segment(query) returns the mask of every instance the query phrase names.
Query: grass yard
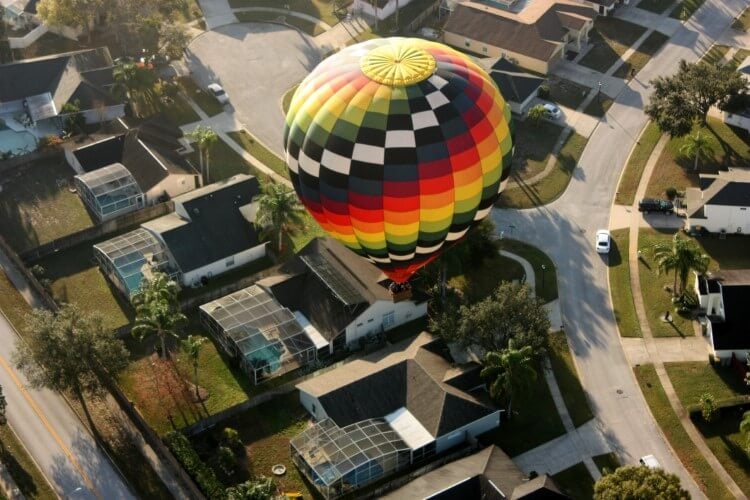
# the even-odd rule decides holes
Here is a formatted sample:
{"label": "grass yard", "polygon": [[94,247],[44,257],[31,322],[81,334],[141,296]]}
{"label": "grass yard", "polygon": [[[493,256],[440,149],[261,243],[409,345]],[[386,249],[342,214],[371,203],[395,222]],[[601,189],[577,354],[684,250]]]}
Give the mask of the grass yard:
{"label": "grass yard", "polygon": [[288,112],[290,105],[296,91],[300,84],[298,83],[293,86],[287,90],[282,98],[282,110],[285,115]]}
{"label": "grass yard", "polygon": [[305,19],[296,16],[280,14],[275,12],[235,12],[235,15],[240,22],[258,22],[279,21],[282,16],[284,23],[297,28],[303,32],[311,36],[318,36],[326,31],[320,24],[311,22]]}
{"label": "grass yard", "polygon": [[705,0],[682,0],[679,5],[676,6],[670,14],[670,17],[684,21],[690,18],[697,9],[701,7]]}
{"label": "grass yard", "polygon": [[177,95],[171,104],[162,106],[162,113],[167,120],[177,127],[198,121],[200,118],[199,116],[181,95]]}
{"label": "grass yard", "polygon": [[[546,303],[554,300],[558,298],[556,270],[555,264],[544,252],[533,246],[520,241],[507,238],[505,238],[498,243],[501,249],[518,255],[529,261],[533,268],[535,273],[535,287],[537,295]],[[542,265],[546,267],[542,272]]]}
{"label": "grass yard", "polygon": [[653,31],[638,47],[634,53],[630,55],[626,61],[614,72],[613,76],[629,80],[640,71],[667,41],[670,38],[658,31]]}
{"label": "grass yard", "polygon": [[590,88],[571,81],[560,78],[549,74],[548,78],[550,93],[549,99],[558,104],[575,110],[579,107],[590,90]]}
{"label": "grass yard", "polygon": [[748,7],[736,18],[731,27],[736,30],[744,31],[746,32],[750,31],[750,7]]}
{"label": "grass yard", "polygon": [[620,180],[615,198],[615,203],[622,205],[633,205],[635,201],[635,195],[647,163],[662,134],[655,122],[649,122],[641,134],[628,159],[627,164]]}
{"label": "grass yard", "polygon": [[734,498],[692,442],[669,403],[669,402],[652,363],[634,367],[635,375],[652,414],[680,460],[696,481],[701,489],[710,499],[729,499]]}
{"label": "grass yard", "polygon": [[453,277],[449,281],[449,285],[458,290],[465,296],[470,303],[478,302],[492,294],[502,281],[520,281],[526,276],[522,265],[514,260],[500,255],[496,255],[484,260],[480,266],[468,266],[463,273]]}
{"label": "grass yard", "polygon": [[594,489],[594,480],[583,462],[581,462],[569,468],[552,475],[552,479],[559,488],[561,492],[567,495],[574,500],[592,500]]}
{"label": "grass yard", "polygon": [[538,375],[536,380],[528,391],[516,397],[512,405],[512,419],[501,423],[500,427],[484,435],[483,439],[497,445],[512,457],[534,448],[564,434],[565,430],[556,408],[548,387],[542,373],[541,366],[536,367]]}
{"label": "grass yard", "polygon": [[539,181],[531,185],[520,183],[519,187],[505,190],[499,198],[497,203],[499,207],[521,209],[544,205],[550,203],[559,197],[564,192],[568,185],[587,142],[586,138],[572,131],[566,140],[558,154],[558,160],[551,172]]}
{"label": "grass yard", "polygon": [[9,425],[1,425],[0,430],[0,460],[8,471],[25,498],[30,499],[48,500],[57,498],[56,494],[23,445]]}
{"label": "grass yard", "polygon": [[0,232],[9,244],[20,253],[61,237],[93,226],[94,222],[77,193],[69,192],[68,187],[72,182],[75,173],[61,156],[51,159],[32,162],[3,176],[0,193]]}
{"label": "grass yard", "polygon": [[532,124],[530,120],[516,121],[515,149],[512,164],[511,179],[515,181],[526,181],[539,174],[545,169],[551,153],[561,133],[563,128],[549,121],[542,121]]}
{"label": "grass yard", "polygon": [[231,138],[251,155],[283,177],[289,178],[289,174],[284,160],[271,151],[262,144],[252,135],[243,129],[238,131],[227,133]]}
{"label": "grass yard", "polygon": [[694,423],[703,436],[708,446],[727,472],[745,494],[750,494],[750,459],[745,449],[747,441],[745,436],[738,431],[743,412],[737,408],[722,409],[714,421],[708,423],[699,415],[693,418]]}
{"label": "grass yard", "polygon": [[197,84],[189,77],[179,77],[177,80],[182,91],[186,94],[209,116],[213,116],[222,112],[223,112],[223,105],[212,95],[208,91],[197,86]]}
{"label": "grass yard", "polygon": [[599,471],[603,474],[610,473],[614,471],[621,466],[620,462],[615,453],[606,453],[608,454],[599,455],[592,457],[592,459],[596,465]]}
{"label": "grass yard", "polygon": [[613,99],[610,98],[601,92],[600,94],[593,99],[583,110],[584,113],[595,117],[603,117],[606,113],[613,103]]}
{"label": "grass yard", "polygon": [[750,54],[750,50],[746,49],[738,49],[735,53],[731,60],[726,64],[729,64],[732,68],[736,69]]}
{"label": "grass yard", "polygon": [[674,0],[641,0],[637,5],[638,8],[642,9],[658,14],[665,12],[674,2]]}
{"label": "grass yard", "polygon": [[613,17],[597,17],[594,23],[594,28],[590,34],[590,42],[594,45],[589,51],[579,62],[582,66],[604,73],[647,31],[645,27]]}
{"label": "grass yard", "polygon": [[[317,498],[309,488],[309,484],[303,478],[291,459],[289,440],[300,433],[308,426],[309,416],[299,402],[299,393],[295,390],[233,417],[215,428],[192,439],[195,449],[206,463],[213,467],[218,477],[227,485],[239,483],[252,476],[261,475],[272,477],[271,467],[276,464],[286,465],[287,473],[283,476],[273,478],[284,492],[296,491],[301,492],[305,498]],[[218,467],[216,456],[220,434],[226,426],[238,431],[245,449],[240,461],[239,470],[229,477]]]}
{"label": "grass yard", "polygon": [[639,322],[636,314],[630,279],[630,270],[628,257],[629,239],[629,228],[612,230],[612,243],[609,255],[609,282],[611,298],[618,328],[620,335],[624,337],[642,337]]}
{"label": "grass yard", "polygon": [[26,315],[31,313],[32,309],[30,305],[26,302],[24,298],[8,278],[4,270],[0,269],[0,310],[7,318],[10,323],[15,326],[16,330],[23,335]]}
{"label": "grass yard", "polygon": [[133,310],[125,300],[110,284],[95,262],[93,254],[93,242],[88,242],[48,256],[36,262],[45,269],[45,276],[52,281],[51,288],[54,299],[59,303],[71,303],[77,305],[82,311],[90,313],[98,313],[102,316],[104,326],[111,329],[116,329],[130,323],[134,316]]}
{"label": "grass yard", "polygon": [[281,4],[276,0],[229,0],[229,4],[233,9],[245,7],[267,7],[278,8],[284,5],[289,5],[290,10],[310,15],[319,19],[331,26],[335,25],[339,22],[339,18],[336,14],[333,0],[287,0]]}
{"label": "grass yard", "polygon": [[707,64],[714,65],[722,62],[727,54],[731,48],[727,45],[723,45],[714,44],[710,48],[702,57],[700,60],[701,63],[705,63]]}
{"label": "grass yard", "polygon": [[[708,161],[702,162],[699,166],[699,172],[706,173],[715,173],[720,169],[731,167],[745,168],[750,167],[750,136],[747,132],[732,128],[713,118],[709,118],[706,128],[696,124],[692,133],[700,131],[707,139],[713,151],[713,156]],[[680,154],[679,149],[688,136],[680,138],[671,138],[661,155],[649,183],[646,195],[650,197],[662,197],[668,187],[675,187],[679,191],[683,191],[688,187],[696,187],[698,183],[698,173],[693,170],[693,161]]]}
{"label": "grass yard", "polygon": [[565,333],[560,331],[549,334],[547,341],[547,350],[553,370],[564,400],[574,425],[578,427],[591,420],[594,416],[588,402],[586,394],[582,386],[570,351]]}
{"label": "grass yard", "polygon": [[13,49],[14,61],[34,58],[67,52],[83,49],[85,46],[77,41],[71,40],[49,32],[43,35],[34,43],[28,47],[23,49]]}
{"label": "grass yard", "polygon": [[[240,173],[248,174],[257,176],[261,180],[266,178],[266,175],[258,170],[250,164],[224,141],[220,137],[219,140],[211,146],[209,162],[210,181],[215,182],[226,179]],[[200,171],[200,164],[198,152],[196,148],[193,152],[187,155],[187,159]]]}
{"label": "grass yard", "polygon": [[282,252],[282,261],[290,258],[316,237],[324,237],[326,234],[316,221],[307,211],[303,211],[301,219],[303,221],[301,226],[292,230],[291,233],[284,237],[284,252]]}
{"label": "grass yard", "polygon": [[677,394],[684,407],[689,410],[699,409],[699,399],[702,394],[709,393],[715,397],[717,402],[729,400],[747,400],[748,388],[730,367],[713,366],[707,362],[671,362],[665,364],[665,368]]}

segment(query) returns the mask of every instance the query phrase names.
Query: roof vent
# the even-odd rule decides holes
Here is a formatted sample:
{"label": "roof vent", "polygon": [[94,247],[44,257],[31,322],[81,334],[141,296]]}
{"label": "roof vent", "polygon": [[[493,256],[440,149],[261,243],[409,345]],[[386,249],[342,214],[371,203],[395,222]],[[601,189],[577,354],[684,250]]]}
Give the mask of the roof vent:
{"label": "roof vent", "polygon": [[197,208],[193,208],[193,214],[197,216],[198,215],[200,214],[199,209]]}

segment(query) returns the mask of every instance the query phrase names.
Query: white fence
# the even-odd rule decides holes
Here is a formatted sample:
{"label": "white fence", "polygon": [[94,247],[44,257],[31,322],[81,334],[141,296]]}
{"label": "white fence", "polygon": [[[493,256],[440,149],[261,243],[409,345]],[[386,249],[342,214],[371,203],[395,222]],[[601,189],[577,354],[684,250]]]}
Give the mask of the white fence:
{"label": "white fence", "polygon": [[48,31],[48,27],[44,24],[40,24],[28,33],[22,37],[9,37],[8,39],[9,45],[11,49],[23,49],[29,47]]}

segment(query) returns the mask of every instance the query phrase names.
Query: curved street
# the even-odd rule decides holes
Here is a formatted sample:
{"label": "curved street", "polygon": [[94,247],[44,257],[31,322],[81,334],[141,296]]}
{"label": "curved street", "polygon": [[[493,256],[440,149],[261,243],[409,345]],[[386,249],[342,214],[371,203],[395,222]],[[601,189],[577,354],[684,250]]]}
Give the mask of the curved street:
{"label": "curved street", "polygon": [[593,247],[594,232],[600,228],[607,228],[611,205],[620,175],[630,151],[647,120],[643,110],[650,93],[648,82],[655,77],[675,73],[680,59],[696,61],[725,30],[746,5],[744,0],[707,0],[691,19],[678,29],[666,45],[621,92],[592,135],[565,193],[550,205],[528,210],[494,210],[492,216],[498,231],[504,231],[505,235],[534,244],[547,252],[557,265],[563,323],[579,372],[600,429],[612,448],[628,463],[637,463],[639,456],[654,453],[667,470],[677,473],[694,498],[705,498],[690,475],[671,451],[650,413],[622,349],[608,290],[607,257],[596,253]]}

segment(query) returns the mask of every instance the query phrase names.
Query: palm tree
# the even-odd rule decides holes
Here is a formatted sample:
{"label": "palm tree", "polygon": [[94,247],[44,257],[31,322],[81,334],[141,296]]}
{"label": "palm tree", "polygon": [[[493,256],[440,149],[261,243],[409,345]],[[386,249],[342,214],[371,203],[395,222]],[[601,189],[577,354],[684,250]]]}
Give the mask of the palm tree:
{"label": "palm tree", "polygon": [[750,411],[746,411],[743,415],[739,428],[740,432],[746,435],[746,452],[750,457]]}
{"label": "palm tree", "polygon": [[684,295],[687,281],[691,271],[702,273],[706,271],[710,262],[710,258],[706,255],[701,253],[701,249],[693,242],[682,238],[679,234],[675,234],[670,243],[662,242],[658,243],[653,246],[654,257],[656,258],[659,272],[664,274],[674,270],[675,275],[674,282],[674,295],[677,295],[677,282],[678,276],[680,281],[680,292]]}
{"label": "palm tree", "polygon": [[201,172],[204,177],[204,183],[210,183],[210,173],[209,168],[210,149],[218,140],[218,135],[210,127],[199,125],[192,131],[187,134],[188,140],[196,144],[198,148]]}
{"label": "palm tree", "polygon": [[199,358],[201,346],[208,340],[204,337],[189,335],[181,341],[182,348],[188,356],[193,367],[194,373],[194,382],[196,399],[199,399],[198,382],[198,376]]}
{"label": "palm tree", "polygon": [[118,62],[113,69],[113,77],[112,94],[116,97],[122,99],[126,97],[133,107],[134,114],[139,115],[139,110],[137,104],[137,98],[150,92],[154,83],[154,76],[151,70],[137,66],[134,62]]}
{"label": "palm tree", "polygon": [[533,124],[539,124],[546,114],[546,111],[543,105],[538,104],[529,109],[527,113],[527,119]]}
{"label": "palm tree", "polygon": [[525,346],[516,350],[514,340],[510,339],[507,348],[500,351],[492,351],[487,353],[484,366],[480,374],[482,378],[488,380],[490,395],[494,398],[505,397],[507,401],[507,412],[509,419],[511,414],[511,404],[514,395],[520,391],[530,388],[532,382],[536,380],[537,374],[532,365],[532,346]]}
{"label": "palm tree", "polygon": [[302,217],[303,209],[295,193],[281,184],[266,182],[262,194],[257,195],[254,200],[258,202],[258,210],[255,224],[263,229],[277,232],[279,254],[283,254],[283,237],[292,227],[301,225],[303,221]]}
{"label": "palm tree", "polygon": [[169,279],[165,273],[155,272],[152,278],[145,278],[137,292],[130,297],[136,312],[135,324],[131,330],[132,334],[142,340],[148,336],[155,334],[159,337],[162,357],[166,359],[167,355],[165,340],[167,336],[177,337],[177,330],[188,321],[185,315],[180,312],[178,297],[179,287],[175,281]]}
{"label": "palm tree", "polygon": [[692,135],[687,137],[679,149],[679,153],[694,160],[694,171],[698,171],[699,161],[709,159],[714,152],[712,147],[705,135],[704,135],[699,131]]}

